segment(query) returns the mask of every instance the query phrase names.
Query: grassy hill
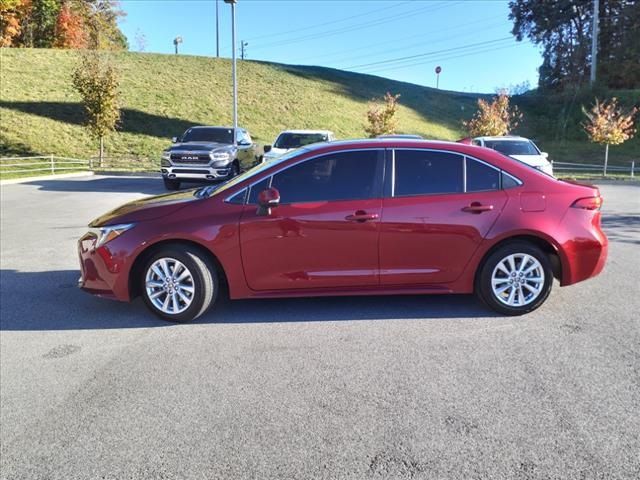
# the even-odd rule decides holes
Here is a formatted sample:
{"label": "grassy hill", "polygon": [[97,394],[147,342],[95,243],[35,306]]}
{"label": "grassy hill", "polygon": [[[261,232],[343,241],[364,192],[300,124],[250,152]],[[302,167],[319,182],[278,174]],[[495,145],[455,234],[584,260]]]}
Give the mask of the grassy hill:
{"label": "grassy hill", "polygon": [[[381,97],[385,92],[400,93],[399,132],[416,133],[431,138],[454,140],[463,136],[461,121],[474,113],[477,96],[428,88],[378,77],[319,67],[293,66],[252,61],[238,63],[239,91],[239,122],[261,143],[271,143],[278,132],[287,128],[324,128],[333,130],[339,138],[362,137],[367,102],[374,97]],[[122,52],[113,55],[122,75],[121,83],[123,116],[118,132],[106,140],[107,156],[129,161],[134,166],[155,165],[161,150],[167,146],[169,139],[195,124],[231,124],[231,63],[228,59]],[[74,51],[35,49],[0,49],[0,156],[47,154],[84,158],[95,156],[97,147],[82,126],[83,112],[79,96],[71,87],[70,76],[78,58]],[[579,104],[574,98],[569,109],[557,102],[526,95],[518,100],[526,115],[521,131],[536,138],[555,160],[601,160],[602,148],[588,144],[579,131]],[[613,164],[640,157],[640,141],[635,140],[622,147],[613,148],[611,154]],[[640,95],[637,91],[623,93],[626,103],[633,102]],[[564,130],[558,135],[558,124]]]}

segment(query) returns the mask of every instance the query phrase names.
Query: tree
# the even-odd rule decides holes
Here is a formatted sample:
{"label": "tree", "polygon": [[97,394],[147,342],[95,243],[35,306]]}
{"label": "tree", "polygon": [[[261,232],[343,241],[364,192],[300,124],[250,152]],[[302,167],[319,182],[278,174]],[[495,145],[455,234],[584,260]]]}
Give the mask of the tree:
{"label": "tree", "polygon": [[59,12],[56,24],[56,31],[55,35],[54,46],[59,48],[82,49],[87,48],[88,40],[82,15],[73,9],[71,2],[65,2],[62,6]]}
{"label": "tree", "polygon": [[100,166],[104,166],[104,137],[114,131],[120,119],[119,96],[119,81],[117,72],[107,57],[103,54],[89,51],[82,55],[81,60],[72,75],[72,84],[82,97],[87,118],[87,125],[92,135],[100,141]]}
{"label": "tree", "polygon": [[617,98],[613,97],[610,101],[599,102],[597,98],[594,105],[588,111],[583,105],[582,110],[587,119],[583,126],[587,134],[592,142],[605,145],[605,152],[604,175],[607,175],[608,157],[609,145],[616,145],[621,144],[633,137],[636,131],[634,125],[634,118],[639,109],[635,107],[625,113],[622,108],[618,106]]}
{"label": "tree", "polygon": [[32,46],[39,48],[51,48],[53,45],[58,14],[61,7],[60,0],[32,0],[31,18],[32,26]]}
{"label": "tree", "polygon": [[[514,21],[513,33],[519,41],[526,37],[543,47],[543,62],[539,69],[539,86],[544,89],[559,90],[587,83],[590,77],[592,28],[593,24],[593,0],[511,0],[509,4],[510,12],[509,18]],[[640,82],[640,2],[633,0],[599,0],[599,20],[597,80],[610,88],[639,88]]]}
{"label": "tree", "polygon": [[23,32],[23,28],[24,18],[28,15],[31,10],[31,4],[30,0],[0,0],[0,47],[10,47],[18,45]]}
{"label": "tree", "polygon": [[397,111],[400,94],[391,95],[388,91],[383,98],[384,104],[382,106],[376,103],[375,98],[370,104],[366,115],[368,123],[364,129],[371,139],[383,134],[392,134],[396,132],[397,122],[395,115]]}
{"label": "tree", "polygon": [[478,109],[470,121],[463,121],[463,125],[468,131],[471,136],[499,136],[506,135],[516,128],[522,118],[522,115],[516,106],[510,106],[510,96],[505,92],[501,92],[490,102],[483,99],[478,99]]}

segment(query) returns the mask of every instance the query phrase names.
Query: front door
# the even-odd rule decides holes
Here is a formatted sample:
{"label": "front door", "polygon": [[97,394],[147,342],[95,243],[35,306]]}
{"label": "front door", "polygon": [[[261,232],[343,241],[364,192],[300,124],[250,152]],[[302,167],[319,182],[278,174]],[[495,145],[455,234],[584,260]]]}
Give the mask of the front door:
{"label": "front door", "polygon": [[[249,287],[255,291],[310,289],[354,288],[378,285],[378,241],[382,199],[383,150],[377,149],[330,153],[306,160],[284,169],[252,187],[240,223],[241,252],[244,271]],[[281,198],[280,205],[272,209],[270,215],[258,216],[256,204],[259,192],[270,186],[277,189]]]}
{"label": "front door", "polygon": [[390,196],[384,199],[380,241],[380,276],[382,285],[432,285],[453,282],[461,275],[470,259],[499,216],[506,202],[507,196],[500,188],[500,171],[490,165],[452,153],[424,150],[395,150],[393,165],[395,181]]}

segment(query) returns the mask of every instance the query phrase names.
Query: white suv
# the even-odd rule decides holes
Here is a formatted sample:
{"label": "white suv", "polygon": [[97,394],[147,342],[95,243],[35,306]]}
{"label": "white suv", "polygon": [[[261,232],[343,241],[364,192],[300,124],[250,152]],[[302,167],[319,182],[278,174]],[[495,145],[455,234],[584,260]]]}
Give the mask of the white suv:
{"label": "white suv", "polygon": [[310,144],[322,142],[334,141],[335,139],[333,132],[326,130],[287,130],[280,133],[276,139],[273,145],[264,145],[264,152],[263,161],[270,161],[275,159],[294,149]]}
{"label": "white suv", "polygon": [[534,142],[526,138],[517,136],[486,136],[473,138],[472,144],[493,149],[505,155],[532,166],[537,169],[542,171],[547,174],[553,176],[552,164],[548,159],[548,154],[542,151],[536,146]]}

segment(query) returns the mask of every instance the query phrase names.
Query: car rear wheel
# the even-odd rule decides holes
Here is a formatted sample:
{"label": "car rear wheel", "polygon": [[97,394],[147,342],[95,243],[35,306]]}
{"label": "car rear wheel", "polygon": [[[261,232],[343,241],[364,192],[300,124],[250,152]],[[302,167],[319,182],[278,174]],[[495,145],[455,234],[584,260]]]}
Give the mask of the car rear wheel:
{"label": "car rear wheel", "polygon": [[163,181],[164,181],[165,189],[174,191],[179,189],[180,187],[180,181],[177,180],[164,178]]}
{"label": "car rear wheel", "polygon": [[218,281],[216,269],[200,253],[193,249],[175,246],[164,248],[150,257],[145,266],[141,280],[141,289],[145,302],[150,310],[163,319],[178,322],[185,322],[195,319],[207,311],[216,298],[218,289]]}
{"label": "car rear wheel", "polygon": [[490,308],[502,314],[509,315],[520,315],[528,313],[538,308],[547,298],[551,292],[553,281],[553,274],[551,264],[546,254],[536,246],[527,242],[511,242],[499,248],[486,259],[477,278],[476,293]]}

